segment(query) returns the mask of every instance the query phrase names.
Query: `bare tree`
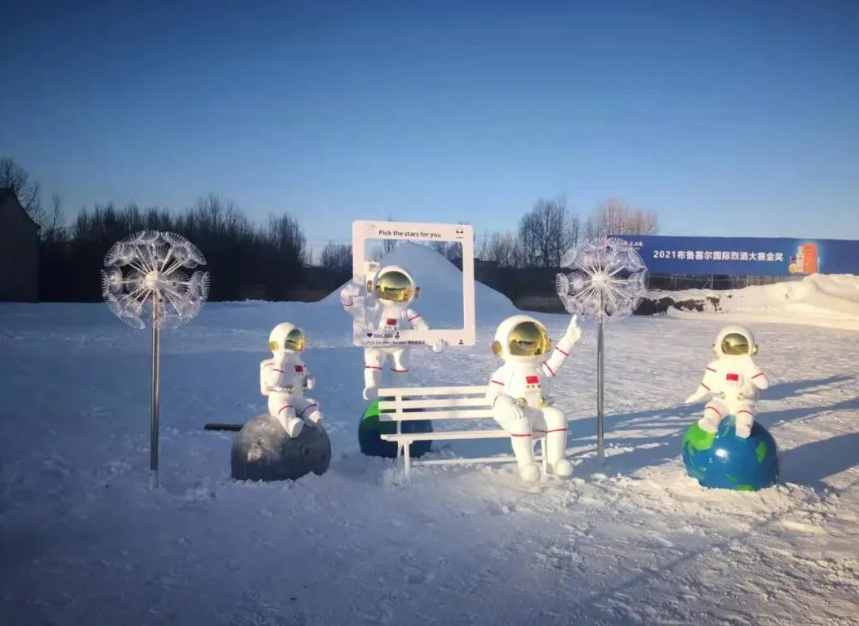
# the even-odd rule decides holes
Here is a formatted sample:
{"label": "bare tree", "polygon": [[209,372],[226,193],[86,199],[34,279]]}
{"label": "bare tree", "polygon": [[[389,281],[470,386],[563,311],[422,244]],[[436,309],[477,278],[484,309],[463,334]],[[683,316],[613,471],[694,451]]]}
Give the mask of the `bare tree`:
{"label": "bare tree", "polygon": [[502,233],[496,231],[484,234],[478,249],[478,255],[481,260],[495,262],[501,267],[514,267],[516,264],[516,241],[514,237],[510,232]]}
{"label": "bare tree", "polygon": [[558,267],[564,252],[579,238],[579,216],[571,216],[567,208],[565,198],[561,197],[553,200],[538,199],[531,211],[520,218],[518,233],[518,263],[523,266]]}
{"label": "bare tree", "polygon": [[609,199],[597,207],[588,218],[586,229],[588,238],[597,238],[609,235],[641,235],[656,234],[658,230],[658,218],[655,212],[635,209],[615,199]]}
{"label": "bare tree", "polygon": [[[382,256],[386,255],[392,251],[393,251],[397,244],[397,240],[391,239],[384,239],[382,242],[383,254]],[[394,221],[393,217],[389,214],[386,221],[390,222]]]}
{"label": "bare tree", "polygon": [[565,234],[565,239],[564,246],[565,250],[575,246],[579,243],[582,234],[581,219],[577,213],[570,213],[567,219]]}
{"label": "bare tree", "polygon": [[280,216],[270,215],[268,230],[269,237],[278,253],[287,257],[296,259],[303,263],[307,261],[307,252],[306,239],[301,228],[296,219],[286,213]]}
{"label": "bare tree", "polygon": [[320,263],[323,268],[333,272],[346,272],[351,273],[352,265],[352,246],[345,244],[337,244],[333,242],[328,242],[321,252]]}
{"label": "bare tree", "polygon": [[52,196],[52,200],[50,209],[46,214],[40,232],[40,236],[43,241],[49,243],[59,241],[63,241],[66,239],[65,214],[62,205],[62,200],[59,194],[55,192]]}
{"label": "bare tree", "polygon": [[12,158],[2,158],[0,162],[0,188],[11,188],[21,205],[34,221],[41,225],[44,220],[44,213],[41,206],[40,195],[40,184],[36,181],[32,181],[28,172],[19,166]]}

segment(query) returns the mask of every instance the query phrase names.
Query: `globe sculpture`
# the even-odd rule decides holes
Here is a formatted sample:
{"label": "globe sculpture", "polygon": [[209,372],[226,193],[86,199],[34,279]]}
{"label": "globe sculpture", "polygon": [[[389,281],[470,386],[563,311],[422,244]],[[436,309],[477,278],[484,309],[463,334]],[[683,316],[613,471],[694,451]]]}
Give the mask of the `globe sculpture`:
{"label": "globe sculpture", "polygon": [[778,450],[775,440],[765,427],[755,421],[749,438],[741,438],[736,435],[734,416],[727,416],[721,421],[716,433],[707,432],[694,423],[687,429],[683,441],[682,457],[687,473],[705,487],[746,491],[754,491],[772,486],[776,483],[778,475]]}
{"label": "globe sculpture", "polygon": [[320,426],[305,426],[297,437],[289,437],[279,422],[266,414],[251,420],[243,426],[234,441],[231,454],[231,474],[233,479],[240,480],[268,481],[295,480],[311,472],[320,475],[327,471],[331,458],[331,443],[325,430]]}

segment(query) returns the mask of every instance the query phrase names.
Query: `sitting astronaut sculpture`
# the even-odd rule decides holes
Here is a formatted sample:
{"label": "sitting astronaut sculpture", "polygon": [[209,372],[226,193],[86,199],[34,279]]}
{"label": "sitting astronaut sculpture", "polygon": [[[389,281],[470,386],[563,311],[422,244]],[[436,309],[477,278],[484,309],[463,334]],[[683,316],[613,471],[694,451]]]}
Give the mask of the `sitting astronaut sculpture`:
{"label": "sitting astronaut sculpture", "polygon": [[695,403],[711,395],[711,397],[698,424],[704,431],[716,432],[722,419],[729,415],[734,415],[736,420],[736,435],[742,438],[749,437],[755,417],[754,406],[757,390],[767,389],[769,385],[767,377],[755,363],[752,358],[760,350],[751,331],[743,326],[732,325],[724,328],[720,331],[712,348],[718,358],[709,364],[697,391],[686,399],[685,403]]}
{"label": "sitting astronaut sculpture", "polygon": [[[428,330],[429,326],[418,313],[409,307],[419,296],[420,290],[409,273],[404,268],[393,265],[378,269],[378,264],[370,264],[371,269],[366,280],[366,295],[361,296],[359,286],[350,283],[341,291],[340,298],[345,310],[355,317],[369,330],[391,331],[416,329]],[[396,376],[396,386],[405,386],[409,369],[409,346],[396,345],[388,347],[367,347],[364,351],[365,366],[364,371],[365,386],[363,394],[364,400],[372,400],[377,397],[384,366],[390,356],[393,362],[391,370]],[[435,353],[441,352],[446,344],[443,340],[437,340],[430,346]],[[360,315],[366,315],[362,323]]]}
{"label": "sitting astronaut sculpture", "polygon": [[487,397],[492,403],[493,417],[511,436],[511,443],[522,479],[528,482],[540,480],[540,470],[533,458],[533,435],[545,435],[544,449],[549,470],[557,476],[565,477],[572,475],[572,464],[564,458],[567,438],[567,423],[565,415],[559,410],[551,406],[552,400],[546,393],[545,386],[549,379],[554,378],[569,356],[572,348],[581,336],[576,317],[572,318],[566,333],[554,349],[543,325],[531,317],[519,315],[507,319],[498,327],[493,344],[493,352],[504,360],[504,365],[493,373],[487,391]]}
{"label": "sitting astronaut sculpture", "polygon": [[268,396],[268,406],[269,414],[279,421],[289,436],[294,438],[300,434],[305,424],[316,425],[322,420],[322,414],[316,401],[303,396],[304,390],[311,390],[315,385],[315,381],[300,357],[306,346],[306,336],[302,330],[289,323],[281,323],[270,332],[269,347],[273,354],[273,358],[260,362],[260,384],[262,396]]}

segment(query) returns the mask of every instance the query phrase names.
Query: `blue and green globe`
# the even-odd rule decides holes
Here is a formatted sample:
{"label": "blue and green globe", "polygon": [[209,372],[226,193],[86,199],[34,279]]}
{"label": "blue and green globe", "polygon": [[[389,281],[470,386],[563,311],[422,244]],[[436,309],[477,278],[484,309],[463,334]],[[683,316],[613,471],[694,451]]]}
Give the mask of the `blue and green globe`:
{"label": "blue and green globe", "polygon": [[707,432],[694,423],[687,429],[683,441],[682,457],[687,473],[705,487],[749,491],[754,491],[775,485],[778,475],[778,450],[774,438],[760,423],[754,422],[750,437],[743,439],[736,435],[734,416],[727,416],[721,422],[716,433]]}

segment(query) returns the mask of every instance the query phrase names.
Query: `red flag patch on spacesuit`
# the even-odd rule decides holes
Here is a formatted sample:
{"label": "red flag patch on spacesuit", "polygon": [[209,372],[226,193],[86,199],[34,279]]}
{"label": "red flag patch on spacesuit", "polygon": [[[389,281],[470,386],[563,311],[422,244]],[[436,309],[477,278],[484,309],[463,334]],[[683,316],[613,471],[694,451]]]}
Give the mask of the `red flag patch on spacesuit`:
{"label": "red flag patch on spacesuit", "polygon": [[531,384],[539,384],[539,377],[537,376],[526,376],[526,383],[530,385]]}
{"label": "red flag patch on spacesuit", "polygon": [[299,365],[295,365],[295,372],[300,373],[301,373],[304,371],[303,366]]}
{"label": "red flag patch on spacesuit", "polygon": [[396,325],[397,321],[397,320],[393,318],[389,318],[386,320],[386,324],[389,325]]}
{"label": "red flag patch on spacesuit", "polygon": [[728,373],[726,376],[726,380],[731,381],[738,382],[739,380],[739,375],[735,373]]}

